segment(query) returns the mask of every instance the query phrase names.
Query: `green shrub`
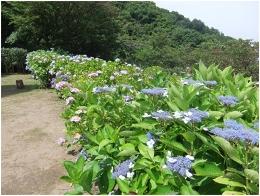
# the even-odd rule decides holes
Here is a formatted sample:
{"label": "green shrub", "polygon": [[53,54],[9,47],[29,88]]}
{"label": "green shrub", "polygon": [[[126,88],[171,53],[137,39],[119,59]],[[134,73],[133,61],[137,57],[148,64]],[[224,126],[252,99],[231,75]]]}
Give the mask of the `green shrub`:
{"label": "green shrub", "polygon": [[27,54],[26,61],[27,65],[26,69],[31,71],[35,78],[36,79],[40,81],[42,87],[50,87],[51,75],[49,72],[51,63],[54,61],[58,53],[51,51],[38,50],[38,51],[31,52]]}
{"label": "green shrub", "polygon": [[1,52],[2,68],[3,72],[7,73],[14,72],[24,72],[25,70],[24,68],[26,55],[28,51],[22,48],[3,48],[2,47]]}

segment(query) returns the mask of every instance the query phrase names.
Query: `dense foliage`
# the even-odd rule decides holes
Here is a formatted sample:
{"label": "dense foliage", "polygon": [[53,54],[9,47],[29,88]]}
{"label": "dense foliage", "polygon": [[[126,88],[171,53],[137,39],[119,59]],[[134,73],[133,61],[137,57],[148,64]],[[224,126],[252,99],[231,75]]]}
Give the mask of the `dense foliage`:
{"label": "dense foliage", "polygon": [[256,81],[258,77],[258,43],[247,40],[238,40],[225,36],[217,30],[212,28],[208,28],[202,21],[195,19],[191,21],[176,12],[172,12],[156,7],[155,3],[151,2],[2,2],[2,32],[4,43],[8,46],[12,45],[29,49],[28,50],[57,48],[76,54],[84,54],[105,59],[114,59],[117,57],[127,62],[145,66],[155,65],[170,68],[174,68],[175,71],[180,70],[185,70],[201,60],[208,65],[214,63],[218,64],[222,68],[229,66],[233,67],[236,73],[244,72],[248,76],[252,76]]}
{"label": "dense foliage", "polygon": [[23,72],[24,71],[26,55],[27,55],[27,50],[26,50],[22,48],[1,48],[1,69],[2,73],[3,73]]}
{"label": "dense foliage", "polygon": [[[66,194],[81,194],[85,192],[97,194],[213,194],[258,194],[259,184],[259,153],[258,88],[252,80],[240,74],[234,75],[231,66],[222,70],[213,65],[206,67],[201,63],[189,76],[181,77],[154,66],[143,69],[135,65],[124,63],[118,59],[114,61],[105,61],[101,59],[80,55],[74,56],[58,55],[53,52],[36,51],[28,55],[28,66],[34,74],[42,73],[41,66],[48,56],[54,57],[46,69],[52,78],[52,84],[61,98],[65,100],[67,106],[63,114],[66,121],[67,133],[67,146],[80,146],[80,152],[76,161],[65,161],[64,166],[69,174],[61,179],[73,184],[74,190]],[[66,140],[60,140],[61,144]]]}

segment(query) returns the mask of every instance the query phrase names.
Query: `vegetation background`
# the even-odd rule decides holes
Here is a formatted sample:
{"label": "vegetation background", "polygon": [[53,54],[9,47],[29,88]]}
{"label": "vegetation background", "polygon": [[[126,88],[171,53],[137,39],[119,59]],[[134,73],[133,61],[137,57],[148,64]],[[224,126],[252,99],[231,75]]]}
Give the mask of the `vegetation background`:
{"label": "vegetation background", "polygon": [[226,36],[216,29],[207,27],[202,21],[195,19],[191,21],[178,13],[156,7],[155,2],[38,2],[6,2],[1,2],[2,29],[2,47],[16,47],[23,48],[29,51],[40,49],[48,49],[53,48],[61,53],[72,54],[86,54],[90,56],[104,58],[105,60],[119,58],[130,63],[134,63],[144,67],[154,65],[158,65],[176,72],[187,72],[191,67],[196,66],[200,59],[207,65],[215,63],[219,65],[223,68],[231,65],[237,73],[243,73],[247,76],[252,76],[254,80],[258,80],[258,69],[259,43],[251,40],[236,39]]}

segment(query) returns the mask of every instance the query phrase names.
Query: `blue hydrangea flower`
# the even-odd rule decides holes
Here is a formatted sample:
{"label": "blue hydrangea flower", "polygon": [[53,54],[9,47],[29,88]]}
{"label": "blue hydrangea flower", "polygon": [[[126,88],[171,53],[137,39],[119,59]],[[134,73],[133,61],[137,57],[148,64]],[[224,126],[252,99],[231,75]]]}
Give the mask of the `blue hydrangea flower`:
{"label": "blue hydrangea flower", "polygon": [[225,120],[224,123],[225,127],[237,130],[241,130],[244,129],[244,126],[236,121],[237,120],[227,119],[229,120]]}
{"label": "blue hydrangea flower", "polygon": [[[210,132],[227,140],[232,141],[238,140],[250,143],[253,145],[257,145],[259,142],[259,133],[251,129],[244,128],[244,127],[239,129],[235,129],[226,127],[222,128],[217,127],[212,129],[211,128]],[[235,128],[237,128],[236,126]]]}
{"label": "blue hydrangea flower", "polygon": [[142,89],[141,92],[145,94],[152,95],[167,96],[167,89],[163,88],[153,88],[149,89]]}
{"label": "blue hydrangea flower", "polygon": [[97,87],[93,88],[93,91],[91,91],[95,94],[100,93],[107,93],[116,91],[116,88],[115,87],[111,87],[106,86],[102,87]]}
{"label": "blue hydrangea flower", "polygon": [[148,140],[154,139],[154,138],[151,132],[147,132],[147,134],[146,135]]}
{"label": "blue hydrangea flower", "polygon": [[198,109],[194,108],[193,108],[189,109],[189,110],[187,114],[191,113],[191,115],[188,115],[190,119],[191,122],[193,123],[197,123],[202,121],[202,119],[207,118],[209,116],[208,112],[202,111]]}
{"label": "blue hydrangea flower", "polygon": [[169,120],[173,118],[171,114],[172,113],[170,113],[166,111],[158,110],[157,112],[153,112],[151,113],[151,117],[157,120]]}
{"label": "blue hydrangea flower", "polygon": [[213,86],[217,85],[217,82],[213,80],[209,81],[204,81],[204,84],[208,86]]}
{"label": "blue hydrangea flower", "polygon": [[187,177],[191,177],[192,175],[189,171],[191,168],[192,164],[192,160],[187,157],[179,156],[175,157],[167,157],[166,166],[169,169],[173,171],[186,178]]}
{"label": "blue hydrangea flower", "polygon": [[83,149],[82,149],[78,155],[78,158],[82,156],[84,159],[85,160],[87,160],[88,156],[87,152]]}
{"label": "blue hydrangea flower", "polygon": [[237,97],[231,96],[218,96],[218,99],[223,105],[228,106],[232,106],[236,105],[238,101]]}
{"label": "blue hydrangea flower", "polygon": [[147,138],[148,141],[146,143],[149,148],[153,148],[154,144],[155,144],[155,140],[151,132],[149,132],[146,134]]}
{"label": "blue hydrangea flower", "polygon": [[115,179],[116,178],[121,178],[121,179],[126,177],[132,174],[130,174],[130,169],[133,168],[134,165],[133,164],[132,160],[127,160],[121,163],[116,167],[112,173],[112,177]]}

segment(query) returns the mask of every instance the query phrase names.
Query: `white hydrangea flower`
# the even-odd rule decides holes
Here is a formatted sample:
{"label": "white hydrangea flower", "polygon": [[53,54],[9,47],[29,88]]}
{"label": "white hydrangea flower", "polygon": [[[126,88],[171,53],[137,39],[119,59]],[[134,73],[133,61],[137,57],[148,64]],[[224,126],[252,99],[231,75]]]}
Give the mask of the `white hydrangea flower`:
{"label": "white hydrangea flower", "polygon": [[126,179],[125,178],[125,176],[120,175],[118,178],[122,180]]}
{"label": "white hydrangea flower", "polygon": [[127,172],[127,178],[132,178],[134,176],[134,172]]}
{"label": "white hydrangea flower", "polygon": [[176,111],[176,113],[175,111],[173,117],[177,119],[184,117],[183,116],[181,112]]}
{"label": "white hydrangea flower", "polygon": [[182,119],[185,124],[188,124],[186,123],[190,122],[191,119],[189,117],[185,117]]}
{"label": "white hydrangea flower", "polygon": [[150,117],[152,116],[146,113],[141,117],[146,118]]}
{"label": "white hydrangea flower", "polygon": [[149,148],[153,148],[153,147],[155,143],[156,142],[152,139],[146,142],[146,143]]}
{"label": "white hydrangea flower", "polygon": [[190,155],[186,155],[186,159],[187,158],[191,160],[194,160],[194,157]]}
{"label": "white hydrangea flower", "polygon": [[187,169],[186,172],[186,177],[190,178],[194,175],[191,173],[190,173]]}

